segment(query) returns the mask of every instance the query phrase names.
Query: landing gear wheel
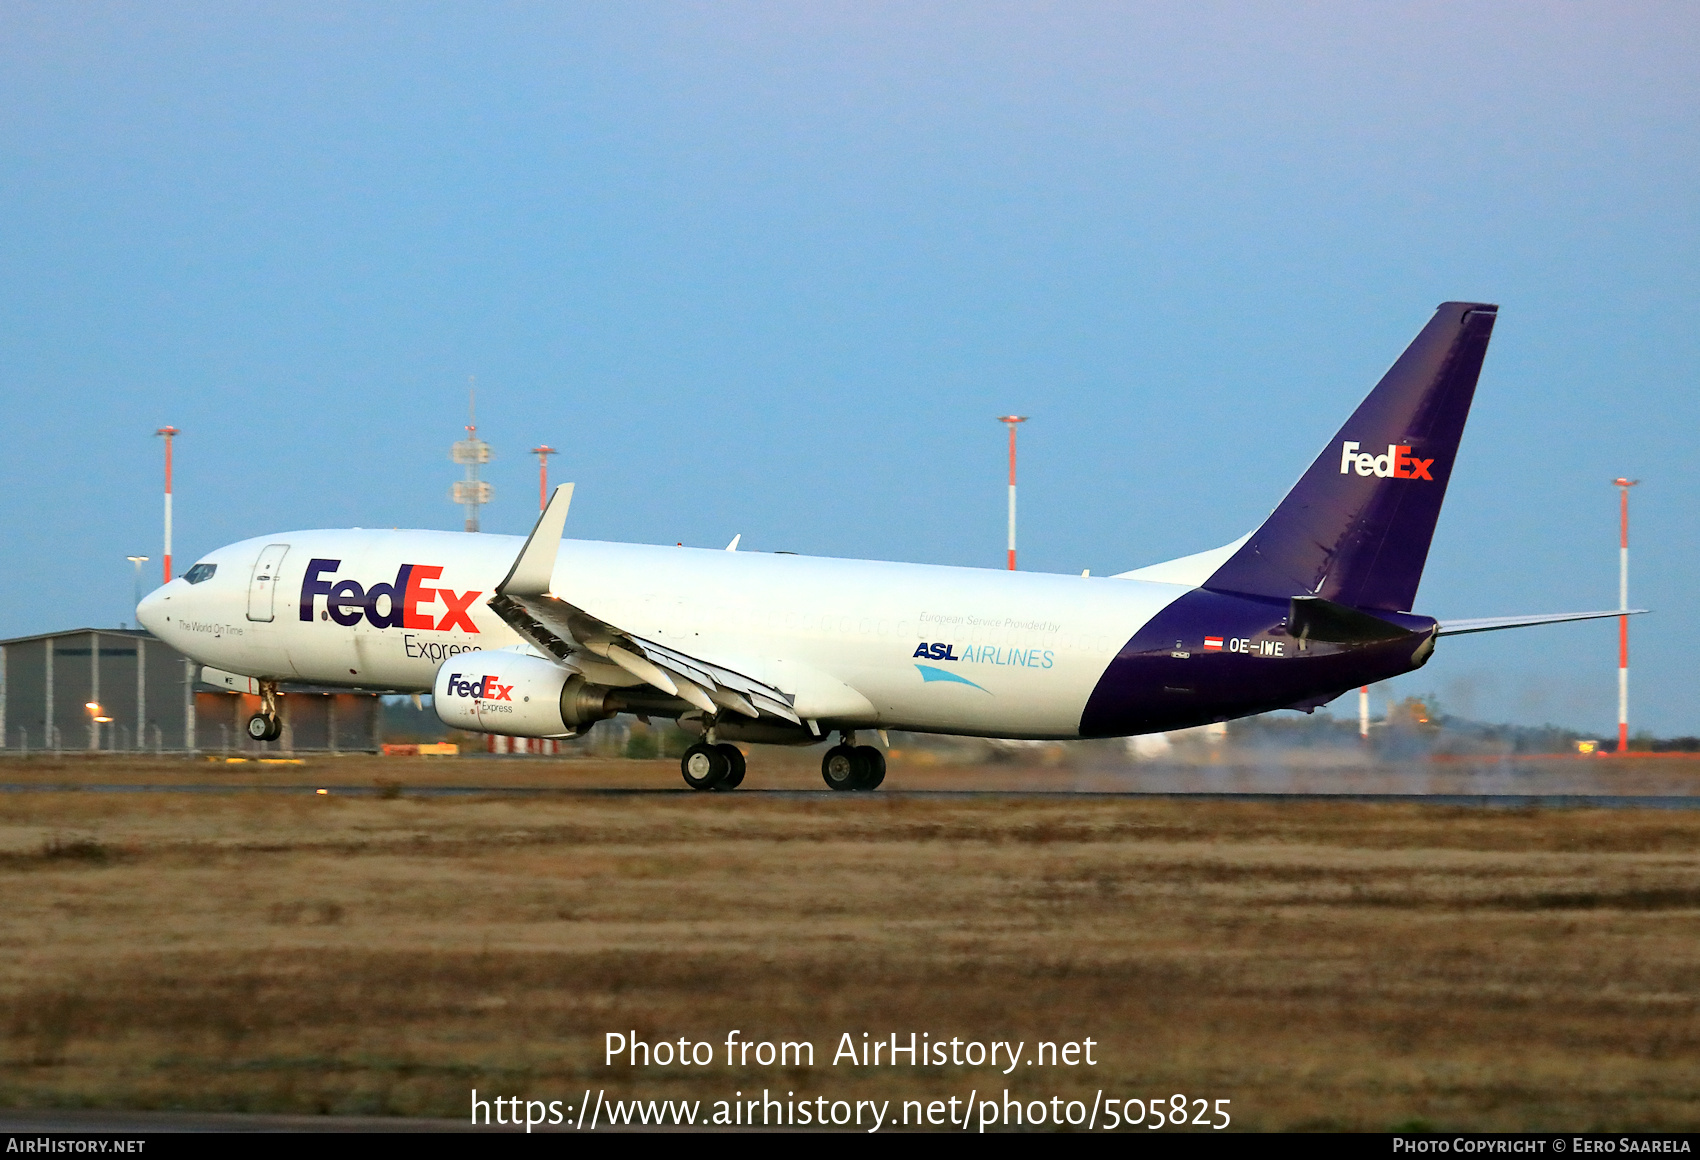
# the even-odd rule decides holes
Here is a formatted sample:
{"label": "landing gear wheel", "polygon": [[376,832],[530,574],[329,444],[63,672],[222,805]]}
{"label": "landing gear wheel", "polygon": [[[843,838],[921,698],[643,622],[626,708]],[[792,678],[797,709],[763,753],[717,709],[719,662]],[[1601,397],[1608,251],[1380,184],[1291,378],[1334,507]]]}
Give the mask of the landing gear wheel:
{"label": "landing gear wheel", "polygon": [[828,749],[822,760],[822,776],[829,788],[836,791],[851,791],[859,789],[866,776],[867,760],[860,748],[841,744]]}
{"label": "landing gear wheel", "polygon": [[729,743],[721,743],[714,747],[727,758],[730,769],[715,788],[721,790],[732,790],[738,788],[744,779],[746,768],[746,758],[738,747]]}
{"label": "landing gear wheel", "polygon": [[855,787],[860,790],[872,791],[880,786],[884,779],[886,771],[885,755],[877,748],[872,746],[857,746],[855,752],[863,758],[865,771],[861,782]]}
{"label": "landing gear wheel", "polygon": [[276,680],[260,679],[259,684],[261,703],[258,711],[247,723],[248,734],[253,740],[261,742],[276,741],[283,733],[283,724],[277,705],[278,690]]}
{"label": "landing gear wheel", "polygon": [[718,747],[698,742],[689,747],[681,757],[682,776],[692,790],[707,791],[715,789],[721,785],[732,771],[732,763]]}

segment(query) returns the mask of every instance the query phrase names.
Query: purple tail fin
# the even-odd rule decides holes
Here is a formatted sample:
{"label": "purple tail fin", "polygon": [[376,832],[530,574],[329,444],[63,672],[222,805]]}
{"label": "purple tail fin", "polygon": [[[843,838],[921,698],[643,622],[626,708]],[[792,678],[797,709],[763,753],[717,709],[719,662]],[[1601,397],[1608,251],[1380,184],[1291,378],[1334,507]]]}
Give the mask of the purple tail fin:
{"label": "purple tail fin", "polygon": [[1313,594],[1353,607],[1394,611],[1410,610],[1416,593],[1498,309],[1486,304],[1445,302],[1268,519],[1204,584],[1209,589],[1277,597]]}

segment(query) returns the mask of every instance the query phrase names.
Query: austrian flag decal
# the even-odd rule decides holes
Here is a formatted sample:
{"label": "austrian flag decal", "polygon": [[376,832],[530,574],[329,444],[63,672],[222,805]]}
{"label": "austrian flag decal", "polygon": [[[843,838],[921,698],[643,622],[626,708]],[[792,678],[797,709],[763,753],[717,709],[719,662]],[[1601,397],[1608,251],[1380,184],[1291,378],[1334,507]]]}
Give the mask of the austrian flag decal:
{"label": "austrian flag decal", "polygon": [[1204,639],[1203,647],[1205,651],[1220,651],[1223,647],[1223,638],[1219,636],[1209,636]]}

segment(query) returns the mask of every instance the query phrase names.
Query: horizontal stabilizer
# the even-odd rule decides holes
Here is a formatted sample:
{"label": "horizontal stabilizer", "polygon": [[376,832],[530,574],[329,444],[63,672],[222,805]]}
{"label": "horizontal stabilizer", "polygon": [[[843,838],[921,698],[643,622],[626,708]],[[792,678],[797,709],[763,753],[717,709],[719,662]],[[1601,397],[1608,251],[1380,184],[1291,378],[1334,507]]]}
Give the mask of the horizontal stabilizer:
{"label": "horizontal stabilizer", "polygon": [[1643,609],[1629,610],[1618,610],[1483,618],[1439,621],[1439,636],[1447,636],[1556,623],[1643,614],[1650,610]]}
{"label": "horizontal stabilizer", "polygon": [[1288,628],[1290,633],[1299,639],[1344,644],[1368,643],[1396,639],[1411,634],[1410,629],[1365,612],[1317,596],[1301,596],[1291,598]]}

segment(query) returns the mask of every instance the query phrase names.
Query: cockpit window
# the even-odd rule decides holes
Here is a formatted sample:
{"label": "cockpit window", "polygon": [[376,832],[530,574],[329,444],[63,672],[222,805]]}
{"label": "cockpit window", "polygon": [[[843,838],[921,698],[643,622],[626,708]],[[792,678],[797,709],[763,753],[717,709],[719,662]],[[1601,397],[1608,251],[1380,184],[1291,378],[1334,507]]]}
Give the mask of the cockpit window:
{"label": "cockpit window", "polygon": [[183,579],[190,584],[198,584],[211,578],[216,571],[216,565],[209,563],[198,563],[183,574]]}

